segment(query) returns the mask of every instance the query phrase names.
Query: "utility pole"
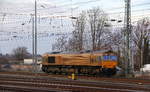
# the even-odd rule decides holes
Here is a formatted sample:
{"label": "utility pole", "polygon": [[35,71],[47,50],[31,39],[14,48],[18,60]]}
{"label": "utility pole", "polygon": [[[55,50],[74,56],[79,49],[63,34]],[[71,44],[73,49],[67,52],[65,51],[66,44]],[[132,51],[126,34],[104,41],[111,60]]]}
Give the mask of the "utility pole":
{"label": "utility pole", "polygon": [[33,69],[34,72],[35,68],[35,48],[34,50],[35,46],[35,36],[34,38],[35,34],[34,30],[35,32],[34,27],[34,16],[35,15],[31,14],[32,22],[32,60],[34,64]]}
{"label": "utility pole", "polygon": [[35,24],[34,22],[35,26],[35,34],[34,36],[35,40],[34,38],[35,43],[34,41],[35,45],[34,49],[35,59],[35,73],[37,70],[37,1],[35,0]]}
{"label": "utility pole", "polygon": [[130,44],[131,40],[131,0],[125,0],[125,15],[124,22],[124,26],[125,32],[124,30],[125,43],[124,41],[125,44],[124,45],[125,49],[124,47],[125,55],[125,74],[127,75],[133,72],[131,70],[132,63],[131,59],[132,61],[131,54],[131,42]]}

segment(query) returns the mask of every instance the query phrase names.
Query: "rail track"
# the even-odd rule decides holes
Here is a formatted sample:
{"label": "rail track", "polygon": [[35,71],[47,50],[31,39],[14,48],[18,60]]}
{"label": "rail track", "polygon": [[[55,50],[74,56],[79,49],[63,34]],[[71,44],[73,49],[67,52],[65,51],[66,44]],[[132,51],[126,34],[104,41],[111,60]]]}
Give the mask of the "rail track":
{"label": "rail track", "polygon": [[64,91],[71,92],[150,92],[150,81],[148,80],[133,79],[129,79],[117,78],[119,79],[113,78],[97,78],[90,80],[91,78],[90,79],[86,79],[80,78],[77,80],[72,80],[68,79],[63,76],[61,77],[60,75],[56,77],[43,74],[23,73],[25,74],[18,73],[12,74],[14,73],[8,74],[10,73],[0,73],[0,90],[10,90],[14,92],[53,92],[60,92]]}
{"label": "rail track", "polygon": [[[121,82],[133,83],[140,84],[144,84],[148,83],[149,84],[150,83],[150,79],[142,78],[120,78],[116,77],[118,78],[113,77],[115,78],[109,77],[110,78],[106,77],[98,77],[94,76],[96,77],[90,76],[83,76],[81,75],[76,77],[79,79],[82,79],[96,81],[102,81],[100,80],[107,81],[111,81],[116,82],[114,81]],[[68,76],[66,75],[56,75],[43,73],[39,73],[25,72],[0,72],[0,74],[9,74],[10,76],[10,74],[14,75],[27,76],[37,76],[44,77],[48,77],[53,78],[51,77],[56,78],[68,78]]]}

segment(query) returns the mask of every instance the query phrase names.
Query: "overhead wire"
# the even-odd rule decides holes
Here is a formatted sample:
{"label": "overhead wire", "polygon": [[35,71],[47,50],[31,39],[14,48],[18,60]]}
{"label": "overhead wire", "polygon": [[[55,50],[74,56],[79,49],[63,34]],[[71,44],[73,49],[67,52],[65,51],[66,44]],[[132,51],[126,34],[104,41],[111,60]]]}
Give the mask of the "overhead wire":
{"label": "overhead wire", "polygon": [[[84,2],[79,2],[71,4],[66,4],[54,7],[47,8],[39,9],[37,10],[42,10],[51,9],[58,8],[71,6],[75,5],[86,4],[88,3],[100,1],[101,0],[92,0]],[[146,5],[150,5],[150,3],[139,3],[141,4],[137,4],[130,6],[133,7],[142,6]],[[109,9],[105,9],[108,10],[114,10],[123,8],[125,7],[113,7]],[[0,8],[1,9],[5,10],[9,8]],[[19,7],[18,9],[20,9]],[[32,11],[34,11],[33,9]],[[21,13],[20,15],[22,15]],[[15,7],[15,9],[16,9],[16,8]],[[23,13],[23,15],[24,15],[24,14]]]}
{"label": "overhead wire", "polygon": [[[15,15],[26,15],[30,16],[32,14],[30,13],[31,14],[25,13],[12,13],[0,12],[0,14],[4,14]],[[91,1],[84,2],[80,2],[72,4],[69,4],[69,6],[72,5],[81,4],[79,3],[83,4],[91,2],[99,1],[97,0],[92,1],[94,0],[89,0]],[[140,6],[149,5],[150,5],[150,3],[144,3],[140,4],[132,5],[132,7]],[[112,10],[110,11],[122,8],[125,8],[123,7],[114,7],[116,8],[106,9],[107,10]],[[110,14],[123,13],[125,12],[116,12],[114,13],[108,13]],[[52,12],[55,13],[64,13],[68,11],[64,11],[62,12]],[[66,6],[68,5],[64,5],[62,6]],[[45,10],[45,9],[46,8],[42,9]],[[48,7],[47,9],[49,9]],[[40,10],[39,8],[38,10]],[[41,15],[40,13],[39,15]]]}
{"label": "overhead wire", "polygon": [[[150,8],[146,8],[148,9],[142,9],[132,10],[132,12],[134,12],[145,11],[150,10]],[[8,15],[6,14],[13,15],[11,14],[18,15],[27,15],[25,14],[13,13],[8,13],[0,12],[1,14],[5,14]],[[113,12],[112,13],[110,12],[106,14],[116,14],[125,13],[122,11],[118,11],[120,12]],[[57,13],[65,13],[63,12],[54,12]],[[30,16],[32,15],[30,14],[26,14]],[[57,15],[57,17],[58,17],[58,16]],[[60,17],[61,17],[61,16],[60,15]]]}
{"label": "overhead wire", "polygon": [[[146,5],[150,5],[150,3],[139,3],[141,4],[137,4],[130,6],[133,7],[137,7]],[[105,10],[114,10],[124,8],[126,7],[113,7]]]}
{"label": "overhead wire", "polygon": [[[46,16],[46,17],[43,17],[43,18],[69,18],[70,16]],[[135,10],[131,12],[148,11],[150,10],[150,8],[147,9]],[[124,12],[114,12],[114,13],[108,13],[109,15],[112,15],[112,14],[120,14],[120,13],[124,13]],[[11,18],[6,18],[7,21],[9,19],[10,20]],[[21,22],[21,21],[15,21],[17,23]],[[22,18],[15,18],[15,19],[22,19]],[[13,17],[12,19],[14,19]],[[24,17],[25,20],[25,17]],[[27,21],[24,21],[27,22]],[[14,23],[14,22],[11,22]],[[4,19],[2,18],[2,19]],[[133,16],[133,15],[132,15]],[[29,18],[29,17],[28,17]],[[42,17],[41,17],[42,18]],[[12,21],[13,21],[13,20]],[[29,21],[28,22],[29,22]]]}
{"label": "overhead wire", "polygon": [[[141,10],[135,10],[131,12],[134,12],[143,11],[150,10],[150,9],[143,9]],[[47,16],[47,18],[57,17],[57,18],[61,17],[62,19],[62,16]],[[116,14],[125,13],[123,12],[116,12],[112,13],[107,13],[110,14]],[[147,3],[142,3],[144,4],[136,4],[139,5],[148,5],[150,3],[145,4]],[[18,22],[19,23],[23,21],[14,21],[17,23]],[[25,15],[23,14],[16,14],[19,15]],[[63,16],[66,17],[70,17],[68,16]],[[77,3],[75,4],[80,4],[78,3]],[[15,23],[13,22],[12,22],[10,23]],[[94,0],[96,1],[98,0]],[[11,12],[10,14],[12,14]],[[85,3],[85,2],[84,1],[84,3]],[[135,4],[135,6],[136,6],[136,5]],[[27,21],[26,20],[26,22],[27,22]],[[28,20],[28,22],[29,22],[29,21]]]}
{"label": "overhead wire", "polygon": [[[148,9],[144,9],[132,10],[132,12],[134,12],[145,11],[149,11],[150,9],[150,8],[146,8]],[[106,13],[108,14],[115,14],[126,13],[122,11],[118,12]]]}
{"label": "overhead wire", "polygon": [[[58,6],[53,7],[55,8],[61,8],[70,6],[77,5],[86,4],[94,2],[100,1],[102,0],[88,0],[90,1],[80,2],[70,4],[66,4]],[[53,9],[52,7],[48,8],[38,9],[40,10]]]}

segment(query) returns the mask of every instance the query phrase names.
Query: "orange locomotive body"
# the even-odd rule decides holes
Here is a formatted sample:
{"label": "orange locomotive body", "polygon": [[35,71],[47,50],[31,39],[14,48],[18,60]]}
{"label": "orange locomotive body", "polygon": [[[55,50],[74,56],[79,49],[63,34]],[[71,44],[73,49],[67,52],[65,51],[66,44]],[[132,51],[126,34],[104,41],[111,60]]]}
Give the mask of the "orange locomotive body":
{"label": "orange locomotive body", "polygon": [[42,66],[42,70],[47,73],[63,73],[67,74],[68,73],[85,74],[99,75],[101,74],[108,75],[112,75],[116,73],[116,67],[118,63],[117,61],[117,57],[114,52],[110,51],[106,51],[108,52],[101,52],[85,53],[67,54],[60,54],[62,53],[56,54],[44,54],[43,57]]}

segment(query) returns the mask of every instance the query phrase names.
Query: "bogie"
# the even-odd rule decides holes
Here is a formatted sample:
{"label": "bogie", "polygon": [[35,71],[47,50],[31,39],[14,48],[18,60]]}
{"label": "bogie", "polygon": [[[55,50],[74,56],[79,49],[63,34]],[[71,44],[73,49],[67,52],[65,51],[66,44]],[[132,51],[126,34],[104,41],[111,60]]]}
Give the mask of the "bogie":
{"label": "bogie", "polygon": [[51,74],[60,74],[69,75],[73,73],[77,75],[84,75],[95,76],[99,76],[103,75],[110,76],[115,75],[116,71],[115,69],[99,69],[102,67],[96,67],[82,66],[78,66],[74,67],[68,66],[65,67],[61,66],[42,66],[43,73],[44,72]]}

